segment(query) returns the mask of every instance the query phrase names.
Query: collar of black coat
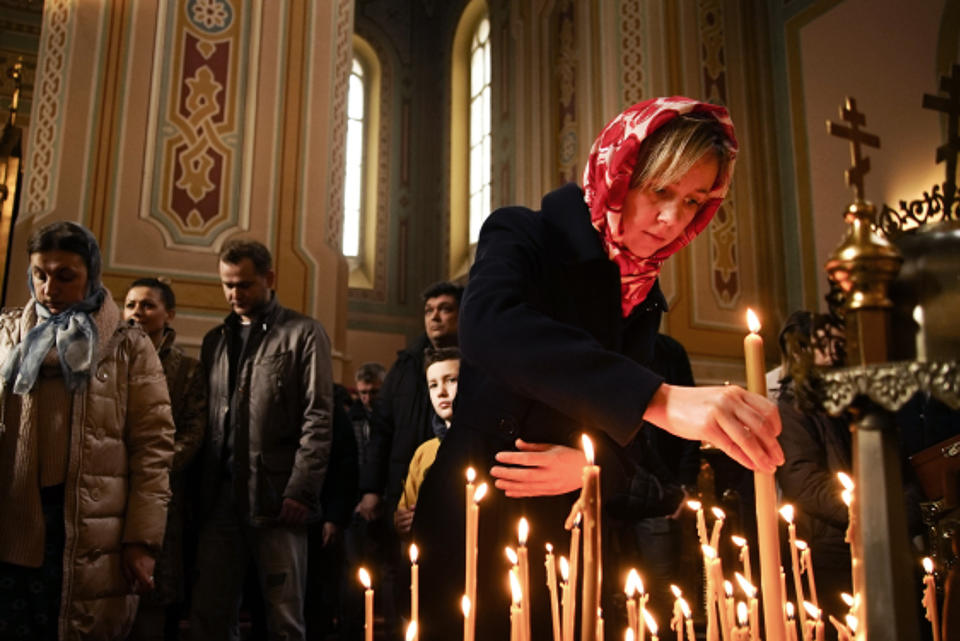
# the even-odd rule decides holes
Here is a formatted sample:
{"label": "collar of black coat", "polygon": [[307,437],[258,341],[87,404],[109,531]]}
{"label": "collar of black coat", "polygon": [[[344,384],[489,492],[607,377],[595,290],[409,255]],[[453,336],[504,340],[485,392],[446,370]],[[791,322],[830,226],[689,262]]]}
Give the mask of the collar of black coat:
{"label": "collar of black coat", "polygon": [[[275,291],[270,291],[270,299],[254,320],[250,323],[253,328],[262,325],[264,330],[273,323],[282,308],[278,302]],[[242,325],[242,321],[239,315],[235,312],[231,311],[225,319],[225,325],[233,331],[239,331]]]}
{"label": "collar of black coat", "polygon": [[[565,244],[572,261],[585,263],[602,260],[609,261],[598,231],[593,226],[590,221],[590,212],[584,200],[584,193],[580,186],[574,183],[568,184],[545,195],[541,204],[541,210],[544,217],[544,223],[554,242],[561,242]],[[657,279],[643,303],[635,307],[631,314],[656,309],[667,312],[668,306]]]}

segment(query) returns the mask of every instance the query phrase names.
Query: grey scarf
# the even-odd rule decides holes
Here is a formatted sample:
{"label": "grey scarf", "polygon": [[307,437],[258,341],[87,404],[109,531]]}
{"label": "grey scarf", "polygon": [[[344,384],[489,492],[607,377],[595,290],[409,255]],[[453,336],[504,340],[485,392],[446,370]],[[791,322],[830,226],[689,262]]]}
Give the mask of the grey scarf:
{"label": "grey scarf", "polygon": [[36,299],[32,277],[28,269],[28,284],[39,319],[38,323],[14,349],[7,360],[0,368],[0,374],[6,386],[19,395],[25,395],[33,389],[44,359],[55,344],[67,390],[74,391],[86,383],[95,360],[98,332],[91,314],[101,308],[107,294],[100,281],[101,262],[99,249],[95,239],[89,231],[77,225],[86,235],[91,258],[88,265],[88,286],[86,298],[57,314],[53,314]]}

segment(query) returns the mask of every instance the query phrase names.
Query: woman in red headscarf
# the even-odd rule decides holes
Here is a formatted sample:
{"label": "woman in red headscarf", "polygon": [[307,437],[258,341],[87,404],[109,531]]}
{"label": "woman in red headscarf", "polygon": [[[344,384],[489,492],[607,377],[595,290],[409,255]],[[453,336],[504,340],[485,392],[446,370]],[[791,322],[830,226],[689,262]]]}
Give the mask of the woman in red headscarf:
{"label": "woman in red headscarf", "polygon": [[[566,555],[563,524],[579,488],[584,457],[580,449],[580,434],[591,434],[603,472],[603,497],[624,489],[633,470],[620,451],[646,420],[680,437],[710,442],[749,468],[771,471],[784,459],[776,439],[781,424],[774,403],[735,386],[692,388],[670,386],[647,367],[666,302],[656,280],[664,260],[690,242],[711,220],[729,189],[737,147],[732,124],[725,108],[680,97],[647,100],[626,110],[606,126],[594,143],[581,187],[572,183],[544,196],[540,212],[514,206],[495,211],[484,224],[460,312],[459,324],[462,365],[452,428],[423,484],[414,524],[414,537],[420,546],[422,579],[434,595],[421,601],[421,640],[451,639],[463,625],[458,609],[463,587],[463,482],[467,466],[491,473],[497,489],[481,506],[477,640],[506,639],[508,603],[502,547],[515,542],[517,518],[525,515],[531,522],[530,550],[536,560],[548,542]],[[549,611],[542,563],[531,563],[534,639],[549,639]]]}

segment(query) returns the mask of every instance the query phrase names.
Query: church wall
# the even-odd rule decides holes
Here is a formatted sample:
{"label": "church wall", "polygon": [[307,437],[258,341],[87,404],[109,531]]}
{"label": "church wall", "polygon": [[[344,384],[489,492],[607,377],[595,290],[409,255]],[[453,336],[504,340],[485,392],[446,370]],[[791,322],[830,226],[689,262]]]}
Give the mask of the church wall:
{"label": "church wall", "polygon": [[870,170],[864,179],[865,198],[880,207],[884,202],[897,210],[900,199],[911,201],[945,178],[943,166],[934,164],[935,149],[946,138],[944,120],[935,112],[921,108],[922,95],[939,93],[940,76],[949,74],[951,64],[959,62],[960,7],[948,1],[906,3],[893,0],[796,1],[776,3],[771,12],[780,178],[783,192],[784,246],[791,287],[787,291],[790,309],[822,309],[827,286],[823,265],[843,233],[842,212],[854,196],[844,181],[844,172],[851,164],[848,142],[828,135],[824,124],[827,119],[843,124],[837,111],[847,96],[855,98],[858,110],[865,115],[864,131],[880,136],[880,149],[864,147],[863,155],[869,158]]}
{"label": "church wall", "polygon": [[[148,275],[170,276],[179,301],[176,326],[184,344],[195,349],[204,333],[228,312],[217,277],[217,252],[225,240],[238,236],[260,239],[274,252],[278,297],[283,304],[319,318],[330,334],[335,352],[335,377],[346,369],[346,265],[339,253],[343,165],[344,101],[352,28],[352,4],[349,0],[272,2],[260,0],[220,0],[201,7],[177,0],[145,3],[128,0],[46,0],[38,65],[50,82],[34,96],[25,181],[16,236],[21,246],[32,229],[59,218],[79,221],[93,229],[104,249],[104,281],[117,298],[133,278]],[[22,279],[9,291],[26,292]]]}

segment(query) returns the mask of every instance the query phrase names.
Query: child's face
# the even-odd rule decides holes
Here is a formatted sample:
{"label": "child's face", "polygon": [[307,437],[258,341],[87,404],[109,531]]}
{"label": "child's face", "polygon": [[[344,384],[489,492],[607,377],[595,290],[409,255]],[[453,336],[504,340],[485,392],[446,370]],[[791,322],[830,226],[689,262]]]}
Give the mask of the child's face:
{"label": "child's face", "polygon": [[444,421],[450,421],[453,414],[453,401],[456,395],[460,363],[459,359],[450,359],[431,364],[426,371],[427,382],[432,404],[437,415]]}

